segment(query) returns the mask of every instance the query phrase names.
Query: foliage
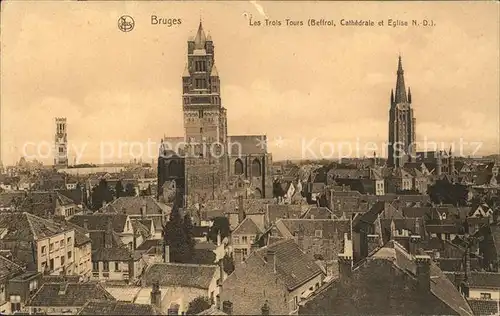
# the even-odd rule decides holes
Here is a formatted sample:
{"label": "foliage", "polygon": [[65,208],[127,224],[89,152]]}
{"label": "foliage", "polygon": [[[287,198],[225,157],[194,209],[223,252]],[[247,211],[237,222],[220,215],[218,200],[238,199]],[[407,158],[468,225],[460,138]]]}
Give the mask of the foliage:
{"label": "foliage", "polygon": [[286,193],[283,189],[279,180],[273,182],[273,196],[274,198],[283,197]]}
{"label": "foliage", "polygon": [[101,179],[101,180],[97,186],[93,188],[91,197],[92,199],[92,206],[94,210],[97,210],[101,208],[105,202],[109,203],[113,200],[113,196],[111,191],[109,190],[107,182],[105,179]]}
{"label": "foliage", "polygon": [[136,194],[134,186],[132,183],[127,183],[126,185],[125,192],[125,196],[136,196]]}
{"label": "foliage", "polygon": [[203,296],[199,296],[194,299],[189,303],[188,308],[186,312],[187,315],[195,315],[200,313],[210,308],[211,306],[211,300],[207,297]]}
{"label": "foliage", "polygon": [[125,196],[124,188],[122,183],[120,179],[116,184],[115,187],[115,192],[116,198],[119,198]]}
{"label": "foliage", "polygon": [[213,242],[216,243],[217,241],[217,235],[220,231],[221,236],[221,240],[229,236],[230,232],[230,228],[229,219],[226,217],[221,216],[223,217],[218,217],[214,218],[212,227],[210,229],[208,235],[208,240]]}
{"label": "foliage", "polygon": [[427,192],[430,197],[431,201],[436,204],[450,204],[458,206],[463,206],[467,205],[468,195],[468,191],[467,187],[461,184],[453,184],[445,180],[437,180],[435,184],[429,186]]}
{"label": "foliage", "polygon": [[180,263],[187,263],[191,261],[194,253],[194,248],[195,242],[192,231],[193,226],[190,217],[187,215],[183,218],[181,214],[179,199],[177,201],[173,206],[169,221],[165,225],[163,229],[163,237],[170,250],[170,261]]}
{"label": "foliage", "polygon": [[222,260],[223,265],[223,269],[226,274],[229,275],[234,271],[235,267],[234,259],[232,255],[230,256],[226,253]]}

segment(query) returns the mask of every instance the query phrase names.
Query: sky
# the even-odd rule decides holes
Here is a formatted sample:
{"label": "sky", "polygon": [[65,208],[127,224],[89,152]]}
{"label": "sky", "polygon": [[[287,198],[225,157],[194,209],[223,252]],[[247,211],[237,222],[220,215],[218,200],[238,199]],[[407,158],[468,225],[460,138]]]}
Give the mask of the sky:
{"label": "sky", "polygon": [[[287,3],[244,1],[230,2],[78,1],[1,1],[1,157],[4,164],[12,164],[24,155],[51,164],[55,129],[55,116],[68,118],[69,163],[127,162],[132,158],[155,159],[160,139],[164,136],[183,136],[181,78],[187,59],[187,39],[196,32],[201,17],[205,31],[211,35],[215,46],[215,62],[220,76],[222,105],[228,109],[228,134],[268,135],[268,148],[274,160],[308,158],[332,158],[336,155],[361,156],[375,152],[379,156],[384,156],[386,149],[390,92],[395,87],[398,55],[402,56],[406,85],[411,88],[419,149],[430,148],[432,142],[447,148],[451,145],[464,154],[486,155],[499,152],[499,66],[499,4],[494,2],[291,2]],[[337,25],[341,19],[388,20],[434,20],[434,27],[361,27]],[[311,18],[333,20],[337,27],[258,27],[249,25],[249,15],[254,20],[307,20]],[[171,27],[151,24],[151,15],[180,19],[182,24]],[[125,14],[134,18],[135,26],[131,33],[118,30],[118,18]]]}

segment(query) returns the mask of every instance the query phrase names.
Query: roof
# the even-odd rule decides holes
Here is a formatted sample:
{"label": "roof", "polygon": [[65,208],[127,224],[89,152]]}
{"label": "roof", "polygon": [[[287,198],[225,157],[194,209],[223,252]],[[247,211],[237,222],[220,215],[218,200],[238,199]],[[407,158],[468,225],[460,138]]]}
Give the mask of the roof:
{"label": "roof", "polygon": [[89,232],[82,227],[81,227],[70,222],[65,220],[60,219],[55,221],[62,226],[67,228],[68,229],[73,229],[75,233],[75,246],[80,246],[91,242],[91,239],[87,235]]}
{"label": "roof", "polygon": [[355,219],[352,224],[353,226],[353,230],[357,231],[361,228],[360,224],[362,223],[369,224],[374,224],[375,221],[378,217],[385,209],[385,203],[380,201],[381,202],[376,202],[370,209],[370,210],[355,218]]}
{"label": "roof", "polygon": [[[61,307],[77,307],[84,306],[86,302],[93,299],[108,300],[114,300],[116,299],[98,283],[88,282],[90,283],[44,283],[40,289],[36,293],[28,302],[26,306]],[[64,293],[60,291],[64,289]]]}
{"label": "roof", "polygon": [[266,219],[269,224],[275,223],[278,219],[293,218],[299,218],[302,214],[302,205],[284,205],[274,204],[270,204],[266,206]]}
{"label": "roof", "polygon": [[82,309],[78,314],[81,315],[159,315],[152,304],[139,304],[119,301],[99,300],[91,300],[86,303]]}
{"label": "roof", "polygon": [[161,239],[149,239],[147,240],[146,240],[135,249],[138,250],[148,250],[154,247],[162,245],[163,240]]}
{"label": "roof", "polygon": [[6,240],[33,241],[50,237],[72,230],[73,229],[66,228],[52,221],[24,212],[16,212],[12,213],[0,213],[0,229],[7,229],[5,236],[1,239]]}
{"label": "roof", "polygon": [[151,286],[153,282],[158,281],[161,287],[184,287],[191,288],[208,289],[216,274],[218,266],[212,265],[180,264],[174,263],[154,263],[146,270],[142,279],[146,286]]}
{"label": "roof", "polygon": [[142,197],[140,196],[134,196],[132,197],[129,196],[125,197],[121,197],[115,200],[102,209],[103,213],[124,213],[128,215],[141,215],[141,210],[144,206],[144,215],[157,214],[162,214],[162,209],[153,197],[149,196]]}
{"label": "roof", "polygon": [[[494,272],[488,272],[471,271],[469,274],[469,287],[473,288],[477,288],[500,289],[500,273]],[[445,273],[453,282],[454,275],[457,273]],[[459,274],[464,274],[463,272]]]}
{"label": "roof", "polygon": [[133,229],[136,233],[136,234],[140,234],[145,239],[151,236],[150,227],[151,229],[151,221],[149,221],[149,226],[146,226],[143,224],[138,220],[131,220],[131,222]]}
{"label": "roof", "polygon": [[120,233],[124,231],[125,227],[126,220],[128,219],[128,215],[124,214],[111,214],[95,213],[91,215],[75,215],[68,221],[81,227],[84,227],[85,220],[87,220],[87,228],[89,231],[98,230],[107,230],[108,221],[111,220],[114,231]]}
{"label": "roof", "polygon": [[0,255],[0,282],[4,282],[3,281],[11,278],[18,274],[20,274],[23,272],[23,268],[12,261]]}
{"label": "roof", "polygon": [[286,285],[290,291],[300,286],[318,275],[323,273],[322,269],[315,263],[313,259],[308,257],[292,239],[286,239],[258,249],[251,254],[260,257],[266,263],[266,255],[268,250],[274,251],[276,260],[276,272]]}
{"label": "roof", "polygon": [[333,219],[335,215],[326,207],[321,207],[311,206],[305,213],[301,215],[301,218],[320,219]]}
{"label": "roof", "polygon": [[231,235],[254,235],[262,233],[262,232],[252,219],[248,217],[246,217],[234,230]]}
{"label": "roof", "polygon": [[228,315],[222,311],[218,309],[217,308],[216,306],[212,305],[210,308],[197,314],[198,315]]}
{"label": "roof", "polygon": [[340,240],[344,240],[344,234],[346,233],[350,236],[351,229],[350,220],[318,219],[280,219],[276,224],[277,227],[281,226],[277,223],[282,223],[287,229],[292,236],[296,232],[301,232],[305,236],[314,236],[317,230],[322,230],[322,239],[334,239],[336,238]]}
{"label": "roof", "polygon": [[238,148],[237,151],[241,150],[241,152],[230,152],[232,156],[237,156],[238,154],[242,155],[257,154],[263,154],[267,153],[267,135],[232,135],[228,137],[228,144],[238,144],[238,146],[231,146],[232,151]]}

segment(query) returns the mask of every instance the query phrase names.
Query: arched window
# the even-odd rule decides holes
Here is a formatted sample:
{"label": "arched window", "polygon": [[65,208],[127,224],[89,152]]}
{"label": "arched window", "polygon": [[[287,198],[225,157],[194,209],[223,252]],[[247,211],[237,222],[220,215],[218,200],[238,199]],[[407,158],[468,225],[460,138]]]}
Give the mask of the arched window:
{"label": "arched window", "polygon": [[262,198],[262,193],[260,189],[258,188],[256,188],[254,192],[254,194],[255,198],[259,199]]}
{"label": "arched window", "polygon": [[234,174],[236,175],[240,175],[244,173],[244,169],[243,162],[239,159],[237,159],[234,164]]}
{"label": "arched window", "polygon": [[261,164],[260,162],[257,158],[253,160],[252,165],[252,176],[255,177],[260,177],[261,175]]}

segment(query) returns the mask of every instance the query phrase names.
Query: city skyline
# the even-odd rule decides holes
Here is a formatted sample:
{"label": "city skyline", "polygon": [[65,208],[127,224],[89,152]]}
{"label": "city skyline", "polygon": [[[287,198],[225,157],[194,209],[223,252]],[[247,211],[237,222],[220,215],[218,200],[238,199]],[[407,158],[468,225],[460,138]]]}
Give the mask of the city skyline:
{"label": "city skyline", "polygon": [[[69,161],[73,163],[73,148],[86,151],[79,163],[99,162],[99,142],[143,142],[149,139],[158,142],[162,136],[182,136],[182,87],[179,82],[185,66],[186,37],[195,33],[202,12],[204,28],[212,36],[217,51],[216,62],[221,79],[221,99],[228,111],[229,134],[267,134],[269,151],[275,160],[315,157],[301,157],[301,141],[352,142],[381,144],[386,142],[390,90],[395,88],[398,55],[402,56],[406,79],[412,92],[414,109],[417,120],[416,139],[450,143],[483,141],[479,155],[498,153],[499,98],[498,17],[488,3],[452,5],[441,3],[425,5],[432,15],[419,6],[378,3],[368,4],[319,3],[311,8],[311,12],[301,12],[299,4],[287,4],[287,14],[279,13],[279,3],[265,3],[262,13],[273,18],[320,16],[329,10],[344,12],[331,14],[332,19],[352,17],[376,20],[399,16],[403,19],[428,18],[437,21],[435,28],[257,28],[249,26],[248,16],[260,17],[259,8],[249,3],[233,3],[224,8],[227,20],[216,19],[222,4],[170,3],[168,17],[182,19],[182,24],[176,27],[150,25],[151,14],[161,15],[163,4],[157,3],[124,6],[117,3],[96,3],[83,7],[75,3],[20,3],[3,4],[2,35],[2,161],[10,165],[21,157],[21,147],[28,142],[53,144],[55,130],[54,117],[68,117]],[[119,32],[116,23],[122,13],[134,16],[137,25],[132,32]],[[386,14],[369,12],[372,6],[387,6]],[[470,19],[474,14],[481,14],[483,19]],[[41,161],[50,165],[51,156]],[[369,43],[363,50],[358,49],[363,43]],[[114,159],[128,161],[129,157]],[[72,6],[78,10],[67,11]]]}

